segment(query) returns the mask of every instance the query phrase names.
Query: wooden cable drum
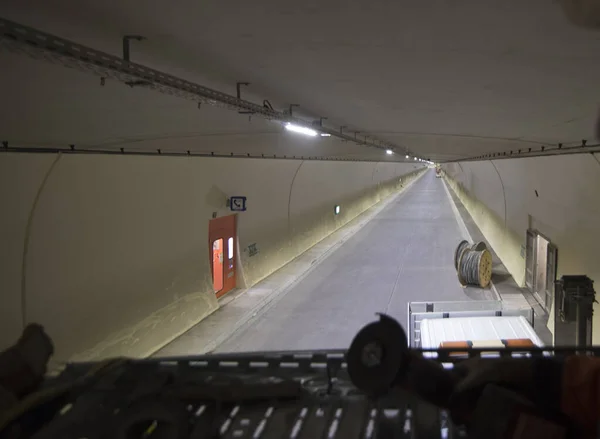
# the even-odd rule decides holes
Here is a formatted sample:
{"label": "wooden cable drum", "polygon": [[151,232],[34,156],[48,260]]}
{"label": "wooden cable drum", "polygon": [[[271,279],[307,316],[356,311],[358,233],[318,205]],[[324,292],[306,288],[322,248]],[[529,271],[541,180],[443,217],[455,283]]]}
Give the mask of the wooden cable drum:
{"label": "wooden cable drum", "polygon": [[487,249],[485,242],[481,241],[473,244],[469,244],[469,242],[465,240],[462,240],[457,247],[455,251],[454,260],[454,266],[458,271],[458,261],[463,250],[469,248],[473,250],[480,251]]}
{"label": "wooden cable drum", "polygon": [[488,286],[491,280],[492,268],[492,258],[491,254],[487,248],[480,251],[474,250],[470,248],[465,248],[459,256],[457,272],[459,281],[463,286],[470,285],[476,285],[484,288]]}

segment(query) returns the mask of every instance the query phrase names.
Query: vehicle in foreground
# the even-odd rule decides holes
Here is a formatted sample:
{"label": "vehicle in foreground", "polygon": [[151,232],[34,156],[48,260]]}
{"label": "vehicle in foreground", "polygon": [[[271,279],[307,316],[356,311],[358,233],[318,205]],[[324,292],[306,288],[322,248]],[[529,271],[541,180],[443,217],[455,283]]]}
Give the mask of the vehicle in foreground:
{"label": "vehicle in foreground", "polygon": [[[379,320],[366,326],[358,333],[347,351],[283,352],[208,355],[180,358],[150,359],[115,359],[94,363],[69,364],[58,377],[46,380],[40,388],[0,414],[0,431],[8,437],[59,438],[335,438],[518,438],[525,422],[530,437],[563,437],[570,425],[563,419],[551,416],[522,394],[495,381],[486,383],[469,405],[456,404],[457,389],[465,385],[464,365],[481,360],[478,355],[485,352],[488,364],[499,363],[501,371],[518,368],[546,355],[574,354],[574,349],[556,350],[550,348],[514,346],[469,348],[466,355],[456,355],[455,347],[430,350],[411,349],[404,329],[391,317],[380,315]],[[596,354],[599,350],[586,348],[585,353]],[[521,357],[508,365],[504,365],[514,356]]]}

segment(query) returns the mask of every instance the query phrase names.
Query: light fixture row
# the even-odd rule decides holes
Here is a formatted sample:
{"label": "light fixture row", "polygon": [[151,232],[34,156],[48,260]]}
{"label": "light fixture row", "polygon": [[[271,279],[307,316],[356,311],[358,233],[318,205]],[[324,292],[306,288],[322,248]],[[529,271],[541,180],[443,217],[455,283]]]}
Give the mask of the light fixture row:
{"label": "light fixture row", "polygon": [[[332,135],[328,133],[321,133],[316,130],[306,127],[290,123],[286,123],[285,126],[286,130],[297,133],[313,137],[319,136],[324,137],[329,137]],[[427,163],[431,165],[433,164],[433,162],[416,157],[413,157],[414,161],[418,161]],[[393,149],[387,149],[386,152],[387,155],[393,155],[394,153]],[[405,158],[408,160],[410,159],[410,155],[406,154]]]}

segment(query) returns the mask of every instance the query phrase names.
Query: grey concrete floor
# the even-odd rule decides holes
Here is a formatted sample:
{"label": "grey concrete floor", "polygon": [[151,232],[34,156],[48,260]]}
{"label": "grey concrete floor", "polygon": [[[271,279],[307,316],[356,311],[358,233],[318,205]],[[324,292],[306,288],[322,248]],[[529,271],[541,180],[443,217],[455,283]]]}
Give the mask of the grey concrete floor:
{"label": "grey concrete floor", "polygon": [[281,350],[326,349],[347,348],[353,337],[362,326],[375,319],[375,312],[384,312],[396,318],[406,327],[408,301],[490,300],[495,298],[491,290],[463,289],[457,279],[453,263],[455,249],[463,237],[442,180],[435,178],[434,171],[429,171],[315,268],[309,275],[295,285],[270,307],[218,346],[216,352],[229,352]]}

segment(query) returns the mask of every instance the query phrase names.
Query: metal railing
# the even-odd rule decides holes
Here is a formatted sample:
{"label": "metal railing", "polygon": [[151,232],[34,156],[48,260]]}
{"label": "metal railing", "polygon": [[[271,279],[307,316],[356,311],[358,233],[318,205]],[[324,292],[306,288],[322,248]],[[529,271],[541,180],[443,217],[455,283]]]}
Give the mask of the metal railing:
{"label": "metal railing", "polygon": [[445,302],[442,301],[438,302],[408,302],[408,336],[409,345],[414,348],[421,348],[421,323],[423,319],[439,319],[453,317],[477,317],[500,316],[521,316],[525,317],[529,324],[533,326],[534,318],[534,313],[533,308],[529,307],[519,308],[507,308],[502,301],[459,301]]}

